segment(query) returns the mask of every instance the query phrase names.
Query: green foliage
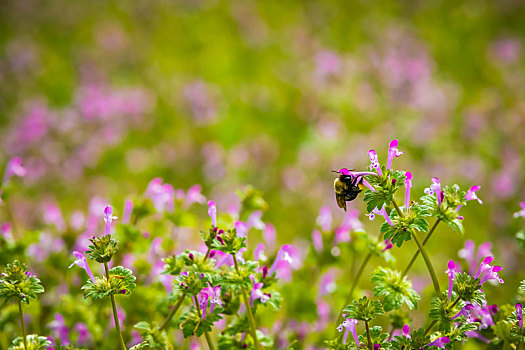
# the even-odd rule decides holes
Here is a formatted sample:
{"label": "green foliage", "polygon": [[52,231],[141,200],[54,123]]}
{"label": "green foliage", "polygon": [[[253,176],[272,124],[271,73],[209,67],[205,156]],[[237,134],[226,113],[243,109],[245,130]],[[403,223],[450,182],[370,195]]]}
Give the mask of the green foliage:
{"label": "green foliage", "polygon": [[236,193],[241,201],[240,216],[239,214],[241,220],[244,220],[251,212],[260,210],[265,211],[268,207],[267,203],[262,196],[262,192],[259,190],[251,186],[247,186],[242,190],[237,190]]}
{"label": "green foliage", "polygon": [[442,188],[444,195],[444,200],[439,208],[437,204],[437,198],[435,194],[430,195],[428,194],[421,197],[421,201],[427,206],[432,213],[432,215],[438,218],[444,222],[455,231],[457,231],[463,235],[464,231],[461,216],[458,212],[457,209],[460,205],[463,206],[467,204],[464,198],[466,193],[465,191],[460,191],[459,186],[455,184],[452,186],[446,186]]}
{"label": "green foliage", "polygon": [[[32,335],[27,335],[26,339],[27,343],[27,350],[42,350],[47,349],[51,346],[51,342],[44,336],[39,336],[35,334],[30,334]],[[22,337],[17,337],[19,338],[14,339],[11,345],[8,350],[25,350],[23,339]]]}
{"label": "green foliage", "polygon": [[485,298],[483,293],[479,289],[480,278],[475,279],[467,273],[463,272],[464,273],[456,273],[455,278],[453,289],[456,294],[464,301],[470,301],[471,303],[475,303],[479,305],[482,305]]}
{"label": "green foliage", "polygon": [[456,302],[457,296],[454,292],[450,300],[446,297],[448,292],[444,292],[440,298],[434,297],[431,303],[431,307],[429,317],[434,320],[438,321],[438,329],[443,332],[450,332],[453,327],[455,322],[464,321],[464,317],[462,316],[454,320],[451,319],[460,312],[463,306],[465,305],[463,301],[460,300]]}
{"label": "green foliage", "polygon": [[149,347],[147,348],[154,350],[164,350],[169,348],[169,341],[166,332],[159,330],[158,325],[145,322],[139,322],[133,327],[137,330]]}
{"label": "green foliage", "polygon": [[178,326],[182,331],[185,338],[195,335],[199,337],[205,333],[203,332],[210,332],[214,323],[221,319],[220,313],[224,310],[220,307],[215,307],[212,314],[208,312],[204,321],[198,314],[198,310],[193,307],[181,317],[178,323]]}
{"label": "green foliage", "polygon": [[0,275],[0,298],[6,302],[13,298],[16,298],[28,304],[30,299],[35,299],[37,295],[44,292],[44,289],[39,280],[36,276],[28,272],[25,264],[16,260],[11,264],[7,264],[5,271]]}
{"label": "green foliage", "polygon": [[192,270],[187,272],[187,274],[180,274],[176,279],[177,283],[173,285],[181,292],[190,295],[198,295],[202,289],[208,286],[208,282],[210,282],[210,276],[205,273],[200,273],[196,271]]}
{"label": "green foliage", "polygon": [[363,297],[358,300],[354,300],[351,305],[347,305],[343,310],[343,313],[347,314],[345,318],[358,320],[365,321],[369,321],[375,318],[376,316],[384,314],[383,306],[380,301],[375,300],[371,300],[367,297]]}
{"label": "green foliage", "polygon": [[246,237],[238,237],[236,234],[236,228],[230,229],[220,235],[223,241],[224,242],[220,242],[217,238],[215,238],[211,247],[215,250],[219,250],[228,254],[232,255],[236,255],[239,251],[241,249],[246,247]]}
{"label": "green foliage", "polygon": [[[382,333],[382,327],[378,326],[374,326],[369,328],[371,340],[371,345],[378,344],[382,344],[389,338],[389,334],[387,333]],[[366,329],[363,333],[358,336],[359,342],[364,345],[361,346],[365,347],[368,343],[367,337],[366,334]]]}
{"label": "green foliage", "polygon": [[89,239],[92,244],[88,246],[89,250],[85,252],[91,260],[92,259],[100,263],[106,263],[110,261],[118,249],[118,242],[115,241],[110,234],[100,237],[94,237]]}
{"label": "green foliage", "polygon": [[376,208],[381,209],[383,205],[388,206],[391,202],[394,195],[399,188],[403,186],[405,178],[405,172],[396,170],[391,170],[387,171],[385,167],[382,167],[383,176],[382,177],[371,175],[366,175],[366,180],[372,185],[376,192],[373,192],[369,189],[365,191],[364,201],[366,202],[367,210],[368,212],[372,212]]}
{"label": "green foliage", "polygon": [[415,203],[410,206],[410,210],[402,217],[399,216],[396,210],[392,210],[390,214],[390,218],[393,224],[393,227],[386,221],[383,223],[380,230],[384,235],[384,239],[388,239],[399,247],[406,241],[410,240],[412,232],[421,231],[427,231],[429,227],[428,222],[423,218],[430,216],[430,212],[426,206]]}
{"label": "green foliage", "polygon": [[417,303],[420,298],[416,291],[412,290],[412,284],[406,277],[402,277],[398,271],[395,271],[388,268],[378,267],[375,271],[371,281],[377,285],[374,288],[374,296],[384,296],[383,303],[385,311],[389,311],[399,309],[404,302],[411,310],[417,307]]}
{"label": "green foliage", "polygon": [[94,299],[100,299],[110,295],[120,294],[127,295],[131,294],[131,292],[136,286],[135,282],[136,278],[132,273],[132,271],[121,266],[117,266],[109,270],[109,280],[106,276],[100,277],[95,277],[95,283],[90,278],[82,288],[85,298],[90,297]]}
{"label": "green foliage", "polygon": [[218,279],[217,278],[216,284],[223,286],[227,289],[231,289],[235,292],[239,291],[241,287],[251,290],[253,282],[250,277],[254,272],[255,269],[259,266],[257,262],[247,260],[244,262],[238,261],[238,266],[239,270],[238,272],[234,269],[230,269],[222,273]]}

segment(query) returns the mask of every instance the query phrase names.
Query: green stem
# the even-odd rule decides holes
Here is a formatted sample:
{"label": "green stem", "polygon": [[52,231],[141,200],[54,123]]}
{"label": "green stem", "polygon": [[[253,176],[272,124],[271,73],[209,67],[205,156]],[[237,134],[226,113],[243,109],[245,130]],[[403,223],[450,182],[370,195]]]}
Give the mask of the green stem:
{"label": "green stem", "polygon": [[177,302],[169,307],[169,312],[166,318],[164,319],[159,327],[159,330],[164,330],[169,324],[171,320],[182,304],[186,296],[185,294],[182,294],[177,301]]}
{"label": "green stem", "polygon": [[[245,288],[241,286],[241,289],[243,296],[249,321],[255,348],[257,350],[261,349],[257,338],[256,328],[257,330],[256,325],[247,293]],[[240,276],[240,272],[238,267],[238,263],[235,254],[232,254],[236,271],[239,276]]]}
{"label": "green stem", "polygon": [[[420,252],[422,255],[432,280],[436,295],[439,297],[441,294],[439,285],[437,277],[429,257],[421,241],[417,235],[414,230],[411,230],[411,235],[416,243]],[[400,217],[405,217],[394,198],[392,198],[392,202],[397,212]]]}
{"label": "green stem", "polygon": [[26,330],[25,323],[23,315],[22,304],[20,298],[18,301],[19,310],[19,314],[21,329],[23,339],[24,349],[26,350],[28,349],[27,340]]}
{"label": "green stem", "polygon": [[368,348],[371,350],[372,350],[372,345],[373,347],[371,340],[370,332],[369,328],[368,321],[365,320],[365,326],[367,338]]}
{"label": "green stem", "polygon": [[[110,294],[110,298],[112,306],[114,319],[115,327],[120,343],[121,348],[125,350],[127,349],[122,335],[119,322],[117,309],[115,300],[113,294]],[[106,277],[109,284],[109,271],[108,264],[106,261],[104,264]]]}
{"label": "green stem", "polygon": [[[422,243],[424,246],[430,238],[433,233],[440,222],[441,220],[442,219],[438,218],[437,219],[432,227],[425,237]],[[411,260],[405,269],[402,275],[402,277],[406,276],[419,255],[419,249],[413,256]]]}
{"label": "green stem", "polygon": [[[213,342],[210,335],[207,331],[204,331],[204,334],[208,345],[210,350],[215,350],[215,348],[213,344]],[[199,318],[202,320],[202,315],[199,303],[196,296],[194,296],[194,302],[196,306]]]}

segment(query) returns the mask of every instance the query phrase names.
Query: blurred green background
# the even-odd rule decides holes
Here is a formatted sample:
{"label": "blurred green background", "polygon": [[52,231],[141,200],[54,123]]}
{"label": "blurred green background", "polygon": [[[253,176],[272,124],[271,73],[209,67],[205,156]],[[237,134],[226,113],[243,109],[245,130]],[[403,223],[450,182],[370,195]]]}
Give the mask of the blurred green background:
{"label": "blurred green background", "polygon": [[[157,175],[181,190],[202,183],[204,194],[224,209],[236,202],[234,190],[249,184],[261,190],[270,207],[262,218],[275,224],[280,243],[309,240],[320,206],[330,204],[337,222],[344,216],[335,204],[330,170],[343,167],[363,169],[368,165],[367,150],[375,148],[384,163],[389,140],[398,137],[404,155],[393,162],[395,167],[413,172],[416,193],[421,193],[435,175],[445,184],[482,185],[478,195],[485,203],[464,208],[466,237],[479,243],[491,239],[507,288],[499,288],[494,302],[512,299],[519,280],[525,277],[521,262],[524,257],[513,237],[521,222],[511,217],[524,199],[525,95],[524,35],[525,3],[517,0],[489,1],[235,1],[205,0],[169,1],[41,1],[3,0],[0,5],[0,136],[3,162],[20,155],[29,172],[13,199],[14,214],[26,229],[38,228],[42,201],[56,201],[67,217],[76,209],[85,210],[92,196],[107,198],[120,208],[126,196],[143,192],[148,182]],[[445,260],[456,258],[464,240],[444,226],[437,231],[441,238],[428,243],[438,271],[445,270]],[[350,205],[361,210],[365,209],[358,200]],[[372,223],[368,231],[375,232],[379,223]],[[425,274],[424,265],[413,269]],[[403,252],[392,252],[403,260]]]}

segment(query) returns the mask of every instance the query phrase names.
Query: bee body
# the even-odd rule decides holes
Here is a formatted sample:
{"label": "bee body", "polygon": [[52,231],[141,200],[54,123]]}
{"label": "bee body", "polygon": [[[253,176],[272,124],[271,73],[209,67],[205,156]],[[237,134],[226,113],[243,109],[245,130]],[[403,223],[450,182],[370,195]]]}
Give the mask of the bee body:
{"label": "bee body", "polygon": [[346,202],[354,200],[362,190],[360,188],[361,178],[359,177],[352,178],[352,175],[340,173],[339,177],[334,180],[334,187],[337,205],[346,211]]}

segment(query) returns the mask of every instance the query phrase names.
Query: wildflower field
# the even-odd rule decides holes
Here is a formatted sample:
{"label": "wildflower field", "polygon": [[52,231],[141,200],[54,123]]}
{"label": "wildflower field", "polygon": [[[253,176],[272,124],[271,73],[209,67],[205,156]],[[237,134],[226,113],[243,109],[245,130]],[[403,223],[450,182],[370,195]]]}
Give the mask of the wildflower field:
{"label": "wildflower field", "polygon": [[373,349],[525,349],[522,306],[525,296],[525,2],[516,0],[417,1],[183,0],[117,1],[3,0],[0,7],[0,350],[247,349]]}

